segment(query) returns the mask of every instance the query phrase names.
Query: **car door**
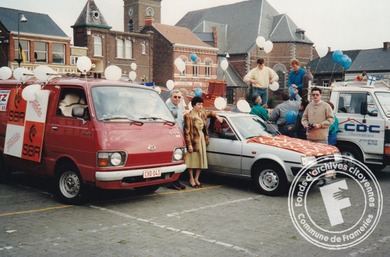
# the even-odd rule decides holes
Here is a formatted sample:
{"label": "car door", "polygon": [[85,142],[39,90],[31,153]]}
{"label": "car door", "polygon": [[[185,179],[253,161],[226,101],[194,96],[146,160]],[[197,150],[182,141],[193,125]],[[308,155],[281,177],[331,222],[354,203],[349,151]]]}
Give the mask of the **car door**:
{"label": "car door", "polygon": [[[338,141],[351,141],[357,143],[365,153],[382,154],[384,143],[384,120],[380,113],[372,95],[365,92],[349,92],[340,94],[339,102],[344,101],[344,106],[338,109],[336,115],[339,121],[339,126]],[[367,104],[368,114],[366,115],[362,115],[361,104],[363,103]]]}
{"label": "car door", "polygon": [[228,174],[241,174],[242,149],[243,145],[235,133],[228,121],[224,118],[223,123],[219,123],[219,121],[214,118],[210,118],[208,124],[208,128],[210,137],[209,144],[207,148],[208,165],[210,170]]}

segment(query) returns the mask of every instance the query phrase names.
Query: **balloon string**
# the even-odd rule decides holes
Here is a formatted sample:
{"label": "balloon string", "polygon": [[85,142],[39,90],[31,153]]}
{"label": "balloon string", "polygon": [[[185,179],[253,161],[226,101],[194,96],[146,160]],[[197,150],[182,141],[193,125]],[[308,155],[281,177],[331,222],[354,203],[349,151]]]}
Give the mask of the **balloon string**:
{"label": "balloon string", "polygon": [[330,85],[332,82],[333,75],[335,67],[337,63],[335,63],[333,69],[332,68],[332,72],[329,83]]}
{"label": "balloon string", "polygon": [[317,63],[314,73],[316,73],[318,67],[321,60],[321,57],[320,57],[318,62]]}

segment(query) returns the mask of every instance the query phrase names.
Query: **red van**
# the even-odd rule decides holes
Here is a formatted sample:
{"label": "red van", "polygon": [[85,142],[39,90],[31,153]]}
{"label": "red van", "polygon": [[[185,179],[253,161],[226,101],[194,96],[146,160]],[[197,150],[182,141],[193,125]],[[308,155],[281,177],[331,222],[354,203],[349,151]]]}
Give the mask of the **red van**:
{"label": "red van", "polygon": [[149,192],[155,191],[163,184],[175,181],[186,168],[184,160],[185,152],[185,144],[182,133],[173,116],[156,91],[147,87],[123,82],[86,78],[55,78],[47,83],[38,82],[30,79],[22,85],[18,80],[0,80],[0,176],[4,178],[10,171],[22,171],[43,176],[54,178],[56,191],[60,201],[70,204],[85,202],[87,193],[86,184],[92,184],[99,188],[108,189],[117,189],[134,188]]}

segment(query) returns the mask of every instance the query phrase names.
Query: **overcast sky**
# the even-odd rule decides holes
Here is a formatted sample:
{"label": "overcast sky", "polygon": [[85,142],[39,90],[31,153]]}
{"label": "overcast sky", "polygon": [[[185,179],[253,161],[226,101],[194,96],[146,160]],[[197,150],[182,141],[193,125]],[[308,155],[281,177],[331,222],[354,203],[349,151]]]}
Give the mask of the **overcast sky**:
{"label": "overcast sky", "polygon": [[[329,47],[333,50],[346,50],[379,48],[383,46],[383,42],[390,41],[390,0],[384,0],[311,0],[267,0],[278,12],[287,14],[298,26],[306,31],[306,36],[316,44]],[[70,37],[74,36],[71,27],[75,22],[88,0],[1,0],[0,6],[17,9],[48,14],[64,31]],[[187,12],[200,9],[239,2],[244,0],[162,0],[162,23],[171,25],[175,25]],[[114,30],[123,31],[123,0],[95,0],[95,2],[108,23]]]}

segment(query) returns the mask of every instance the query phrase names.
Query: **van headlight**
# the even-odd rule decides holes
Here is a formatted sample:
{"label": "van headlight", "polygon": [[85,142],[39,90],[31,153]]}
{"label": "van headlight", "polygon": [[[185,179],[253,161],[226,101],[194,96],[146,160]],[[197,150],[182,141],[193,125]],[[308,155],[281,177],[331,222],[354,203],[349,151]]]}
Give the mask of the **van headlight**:
{"label": "van headlight", "polygon": [[97,156],[97,163],[98,167],[109,167],[116,166],[114,167],[120,166],[124,166],[126,159],[126,153],[122,151],[117,151],[115,152],[99,152]]}
{"label": "van headlight", "polygon": [[301,162],[302,166],[305,166],[311,163],[316,161],[316,160],[315,156],[302,156],[301,158]]}
{"label": "van headlight", "polygon": [[175,148],[173,152],[172,161],[179,161],[184,160],[185,150],[185,148]]}

